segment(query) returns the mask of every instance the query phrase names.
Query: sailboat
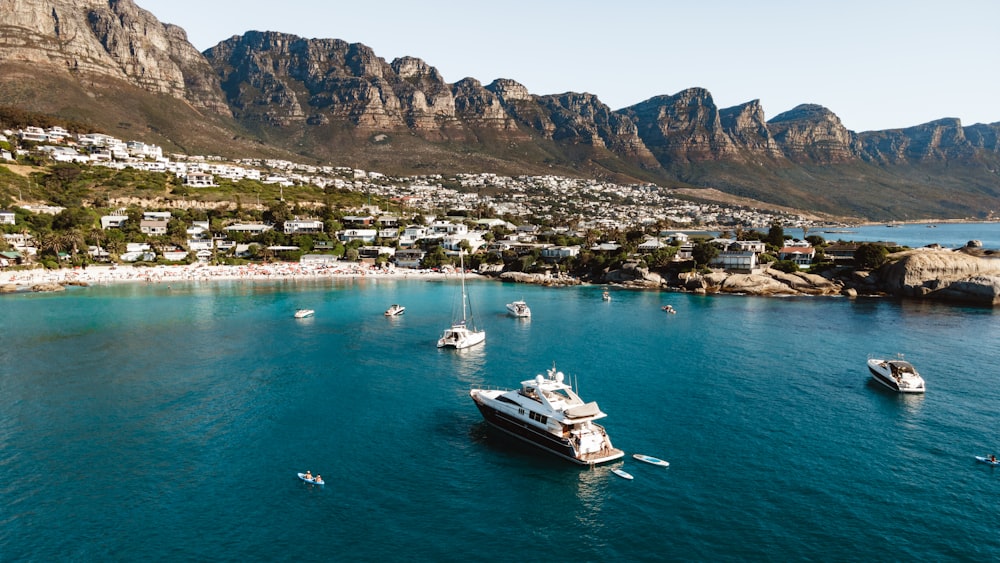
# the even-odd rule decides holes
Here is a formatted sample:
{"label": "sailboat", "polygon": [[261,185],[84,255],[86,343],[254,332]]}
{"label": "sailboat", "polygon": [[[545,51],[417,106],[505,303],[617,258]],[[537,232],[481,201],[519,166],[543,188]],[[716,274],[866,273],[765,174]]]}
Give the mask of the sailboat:
{"label": "sailboat", "polygon": [[485,342],[485,331],[475,327],[471,313],[471,306],[466,289],[465,282],[464,253],[460,250],[461,287],[462,293],[462,314],[461,319],[454,322],[443,333],[437,344],[438,348],[450,348],[461,349]]}

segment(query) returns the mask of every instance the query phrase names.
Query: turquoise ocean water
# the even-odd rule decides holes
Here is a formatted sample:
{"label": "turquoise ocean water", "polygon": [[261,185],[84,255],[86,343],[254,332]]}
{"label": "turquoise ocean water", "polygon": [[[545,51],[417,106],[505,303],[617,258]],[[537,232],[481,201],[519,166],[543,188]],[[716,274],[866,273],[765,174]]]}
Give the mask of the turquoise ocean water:
{"label": "turquoise ocean water", "polygon": [[[915,248],[935,243],[947,248],[956,248],[964,246],[971,240],[979,240],[987,249],[1000,249],[1000,222],[988,223],[939,223],[899,224],[891,227],[885,224],[831,230],[820,228],[809,229],[808,234],[816,234],[828,241],[844,240],[849,241],[887,241]],[[801,239],[802,230],[792,228],[785,233]]]}
{"label": "turquoise ocean water", "polygon": [[[488,332],[486,346],[460,352],[435,349],[436,339],[450,321],[458,282],[363,279],[340,281],[230,282],[76,287],[62,294],[17,294],[0,298],[0,561],[201,561],[296,560],[424,561],[799,560],[996,559],[1000,550],[1000,469],[976,463],[972,456],[998,452],[1000,314],[991,309],[885,299],[708,297],[674,293],[617,291],[603,303],[600,286],[555,289],[477,281],[469,283],[473,304]],[[470,385],[514,386],[554,363],[609,415],[602,423],[627,459],[591,470],[574,466],[488,432],[467,393]],[[869,353],[905,353],[929,383],[926,396],[897,396],[872,383],[864,365]],[[504,303],[524,297],[535,315],[527,321],[505,316]],[[308,469],[325,477],[326,487],[306,486],[294,474]],[[670,460],[667,470],[635,462],[633,452]],[[384,318],[383,309],[395,302],[408,306],[403,317]],[[292,319],[298,306],[317,310],[312,319]],[[620,465],[636,477],[628,482],[609,473]],[[679,314],[659,311],[668,302]]]}

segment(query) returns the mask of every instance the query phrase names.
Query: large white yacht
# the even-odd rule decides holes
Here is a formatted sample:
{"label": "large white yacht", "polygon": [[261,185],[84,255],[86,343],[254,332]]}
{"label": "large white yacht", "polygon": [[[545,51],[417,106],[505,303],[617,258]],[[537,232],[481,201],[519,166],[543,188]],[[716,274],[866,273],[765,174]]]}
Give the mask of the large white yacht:
{"label": "large white yacht", "polygon": [[867,365],[874,380],[894,391],[902,393],[925,393],[925,383],[923,379],[911,363],[902,359],[902,354],[895,359],[885,359],[869,357],[867,361]]}
{"label": "large white yacht", "polygon": [[625,454],[622,450],[614,448],[605,429],[593,421],[608,416],[600,410],[596,402],[585,403],[564,380],[564,374],[553,367],[546,374],[522,382],[518,390],[503,390],[483,388],[472,388],[470,395],[486,421],[492,426],[514,437],[542,448],[561,457],[581,465],[593,465],[621,458]]}

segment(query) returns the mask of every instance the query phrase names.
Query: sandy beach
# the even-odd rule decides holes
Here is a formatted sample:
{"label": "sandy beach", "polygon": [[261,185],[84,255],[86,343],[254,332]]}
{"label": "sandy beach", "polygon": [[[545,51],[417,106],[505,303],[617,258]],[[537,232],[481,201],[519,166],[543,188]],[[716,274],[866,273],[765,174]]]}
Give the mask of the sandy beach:
{"label": "sandy beach", "polygon": [[100,284],[138,282],[144,283],[189,282],[219,280],[268,280],[298,278],[306,279],[327,278],[354,278],[371,277],[404,279],[447,278],[455,275],[455,271],[448,269],[439,271],[392,268],[384,269],[356,263],[332,264],[311,266],[292,263],[276,263],[272,264],[252,264],[237,266],[199,264],[185,265],[132,266],[128,265],[102,266],[89,266],[85,268],[65,268],[57,270],[37,269],[0,272],[0,285],[13,285],[22,290],[40,284]]}

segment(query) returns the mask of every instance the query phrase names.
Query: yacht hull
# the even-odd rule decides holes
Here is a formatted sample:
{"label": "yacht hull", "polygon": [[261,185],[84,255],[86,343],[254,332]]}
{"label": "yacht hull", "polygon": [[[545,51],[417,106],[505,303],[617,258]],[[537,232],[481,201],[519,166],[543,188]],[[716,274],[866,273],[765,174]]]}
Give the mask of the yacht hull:
{"label": "yacht hull", "polygon": [[901,392],[900,389],[896,383],[877,370],[873,368],[869,367],[869,370],[874,380],[890,390],[897,392]]}
{"label": "yacht hull", "polygon": [[444,348],[463,349],[485,342],[485,331],[472,331],[463,329],[461,330],[452,330],[438,340],[437,348]]}
{"label": "yacht hull", "polygon": [[530,308],[522,301],[521,302],[517,302],[506,304],[506,308],[509,314],[512,316],[520,318],[530,318],[531,316]]}
{"label": "yacht hull", "polygon": [[925,386],[923,380],[915,381],[908,381],[904,379],[903,387],[892,374],[894,368],[890,367],[893,361],[885,361],[873,359],[868,361],[867,366],[872,377],[876,382],[893,391],[899,393],[925,393]]}
{"label": "yacht hull", "polygon": [[569,439],[564,439],[542,430],[522,420],[518,419],[483,402],[473,395],[473,399],[484,420],[492,427],[512,437],[540,448],[550,453],[580,465],[591,465],[608,462],[623,457],[625,452],[615,449],[603,456],[589,456],[585,459],[578,458],[575,450]]}

